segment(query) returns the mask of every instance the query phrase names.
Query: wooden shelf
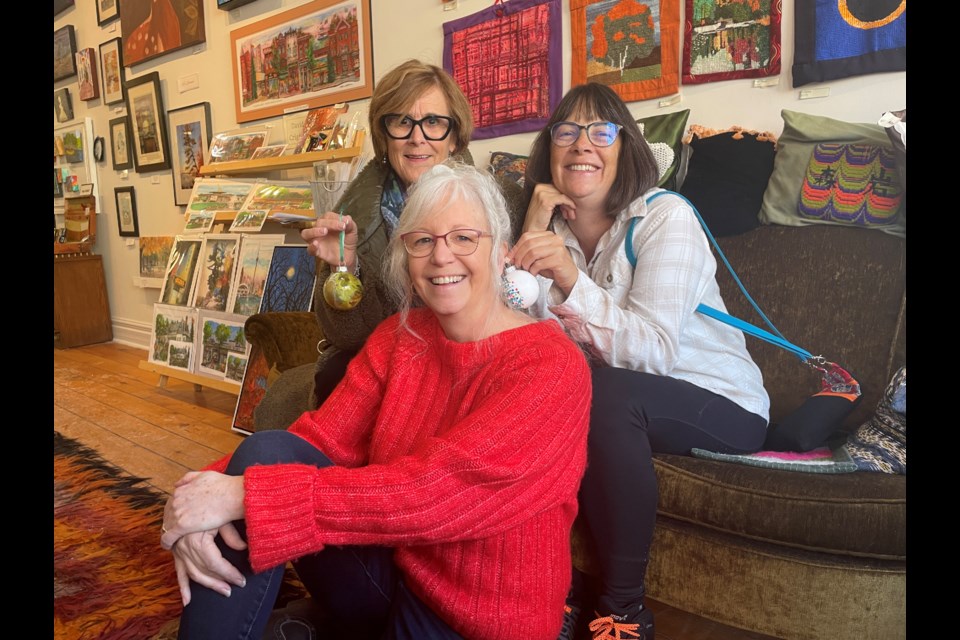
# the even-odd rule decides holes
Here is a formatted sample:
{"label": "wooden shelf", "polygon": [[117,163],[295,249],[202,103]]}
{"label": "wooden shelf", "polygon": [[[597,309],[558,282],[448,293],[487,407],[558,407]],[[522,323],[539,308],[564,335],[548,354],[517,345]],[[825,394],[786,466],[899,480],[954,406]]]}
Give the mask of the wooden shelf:
{"label": "wooden shelf", "polygon": [[147,361],[139,361],[139,369],[159,374],[160,378],[158,386],[165,388],[168,378],[173,378],[194,384],[197,390],[205,386],[239,396],[241,385],[238,383],[206,377],[156,363]]}
{"label": "wooden shelf", "polygon": [[314,163],[321,161],[341,161],[360,156],[363,142],[362,137],[359,145],[351,148],[311,152],[268,158],[227,162],[218,162],[202,166],[199,172],[202,176],[263,174],[267,172],[312,167]]}

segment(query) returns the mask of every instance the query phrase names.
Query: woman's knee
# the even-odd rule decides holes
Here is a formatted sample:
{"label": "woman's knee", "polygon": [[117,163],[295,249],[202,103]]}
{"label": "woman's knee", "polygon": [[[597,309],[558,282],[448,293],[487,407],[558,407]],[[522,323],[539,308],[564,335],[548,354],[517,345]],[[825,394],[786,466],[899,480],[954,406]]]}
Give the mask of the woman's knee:
{"label": "woman's knee", "polygon": [[308,442],[296,435],[284,430],[269,430],[252,434],[244,439],[237,448],[228,464],[227,473],[240,473],[249,466],[257,464],[305,463],[323,467],[332,464],[325,455]]}

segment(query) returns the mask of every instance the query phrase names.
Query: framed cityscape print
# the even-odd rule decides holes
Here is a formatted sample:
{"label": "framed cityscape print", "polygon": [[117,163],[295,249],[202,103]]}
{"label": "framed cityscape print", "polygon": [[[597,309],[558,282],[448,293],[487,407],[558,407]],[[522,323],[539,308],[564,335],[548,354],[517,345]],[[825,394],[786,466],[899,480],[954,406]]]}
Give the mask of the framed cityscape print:
{"label": "framed cityscape print", "polygon": [[77,73],[75,53],[77,53],[77,48],[75,30],[73,25],[66,25],[54,32],[54,82],[75,76]]}
{"label": "framed cityscape print", "polygon": [[139,237],[139,230],[134,187],[131,186],[127,187],[114,187],[119,235],[122,237]]}
{"label": "framed cityscape print", "polygon": [[98,25],[103,26],[119,18],[118,6],[117,4],[118,0],[96,0],[96,4]]}
{"label": "framed cityscape print", "polygon": [[167,130],[158,71],[155,71],[125,82],[127,114],[130,118],[134,164],[138,173],[171,168]]}
{"label": "framed cityscape print", "polygon": [[110,136],[112,153],[112,165],[114,170],[119,171],[130,169],[133,165],[130,149],[130,125],[128,116],[123,116],[109,121]]}
{"label": "framed cityscape print", "polygon": [[108,105],[123,102],[124,98],[123,81],[123,66],[121,38],[114,38],[99,45],[99,50],[101,70],[103,104]]}
{"label": "framed cityscape print", "polygon": [[174,199],[176,205],[184,206],[188,204],[196,180],[207,156],[212,135],[210,106],[208,101],[168,111],[169,126],[168,130],[172,137],[172,154]]}
{"label": "framed cityscape print", "polygon": [[119,12],[125,65],[130,66],[185,48],[205,42],[205,30],[203,4],[202,0],[117,0]]}
{"label": "framed cityscape print", "polygon": [[[307,109],[370,97],[372,93],[372,38],[369,0],[313,0],[300,6],[231,31],[231,50],[237,123],[283,115],[288,110]],[[307,42],[291,49],[300,60],[286,60],[287,67],[295,66],[302,71],[281,79],[269,52],[279,50],[283,42]],[[328,51],[325,64],[312,52],[322,48]]]}

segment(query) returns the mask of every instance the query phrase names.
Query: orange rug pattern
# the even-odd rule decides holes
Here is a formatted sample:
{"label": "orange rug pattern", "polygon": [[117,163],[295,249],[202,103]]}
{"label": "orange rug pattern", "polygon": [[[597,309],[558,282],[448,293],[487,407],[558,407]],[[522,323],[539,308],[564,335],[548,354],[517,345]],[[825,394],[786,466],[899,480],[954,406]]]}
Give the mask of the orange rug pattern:
{"label": "orange rug pattern", "polygon": [[54,637],[63,640],[144,640],[154,635],[166,624],[179,617],[182,607],[171,555],[160,547],[159,540],[165,495],[143,484],[145,479],[133,477],[105,461],[95,451],[54,431]]}

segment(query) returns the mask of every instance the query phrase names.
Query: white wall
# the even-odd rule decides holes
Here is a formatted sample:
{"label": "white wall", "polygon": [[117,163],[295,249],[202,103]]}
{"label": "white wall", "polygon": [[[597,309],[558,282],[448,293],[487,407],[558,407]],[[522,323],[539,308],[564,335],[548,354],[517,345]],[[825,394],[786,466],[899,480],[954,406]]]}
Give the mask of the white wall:
{"label": "white wall", "polygon": [[[777,86],[754,89],[752,80],[737,80],[680,87],[681,103],[660,109],[657,99],[629,104],[637,118],[685,108],[691,109],[689,123],[722,129],[734,125],[780,133],[782,108],[857,122],[875,122],[884,111],[906,107],[906,72],[878,74],[804,86],[808,88],[829,87],[830,97],[799,100],[800,89],[792,89],[790,67],[793,61],[793,1],[784,0],[782,11],[782,72]],[[114,187],[135,186],[141,236],[174,235],[182,230],[184,208],[174,205],[171,170],[140,174],[131,171],[126,178],[111,169],[108,121],[125,113],[123,104],[105,106],[100,99],[85,102],[78,99],[76,79],[57,82],[54,88],[70,87],[77,123],[85,116],[93,117],[95,133],[108,142],[107,161],[99,164],[99,226],[95,251],[103,255],[116,340],[146,347],[149,343],[152,306],[159,296],[159,289],[143,289],[133,285],[139,269],[137,244],[117,235]],[[166,111],[200,102],[211,103],[213,132],[236,128],[232,72],[229,48],[231,30],[281,11],[304,4],[301,0],[259,0],[229,12],[216,9],[216,0],[203,0],[206,24],[206,43],[125,69],[127,80],[154,71],[159,72]],[[374,80],[405,59],[416,58],[442,66],[442,23],[476,13],[492,5],[492,0],[460,0],[456,10],[444,11],[440,0],[372,0]],[[54,19],[54,30],[71,23],[76,29],[78,48],[98,48],[101,43],[120,36],[119,20],[103,27],[97,26],[95,2],[83,0]],[[473,142],[471,150],[478,164],[486,166],[490,151],[498,150],[526,153],[535,135],[531,133]],[[562,0],[564,89],[569,89],[570,61],[569,1]],[[200,86],[182,93],[178,92],[178,78],[197,73]],[[367,100],[351,104],[351,110],[366,110]],[[248,124],[274,123],[279,131],[283,129],[279,119]]]}

